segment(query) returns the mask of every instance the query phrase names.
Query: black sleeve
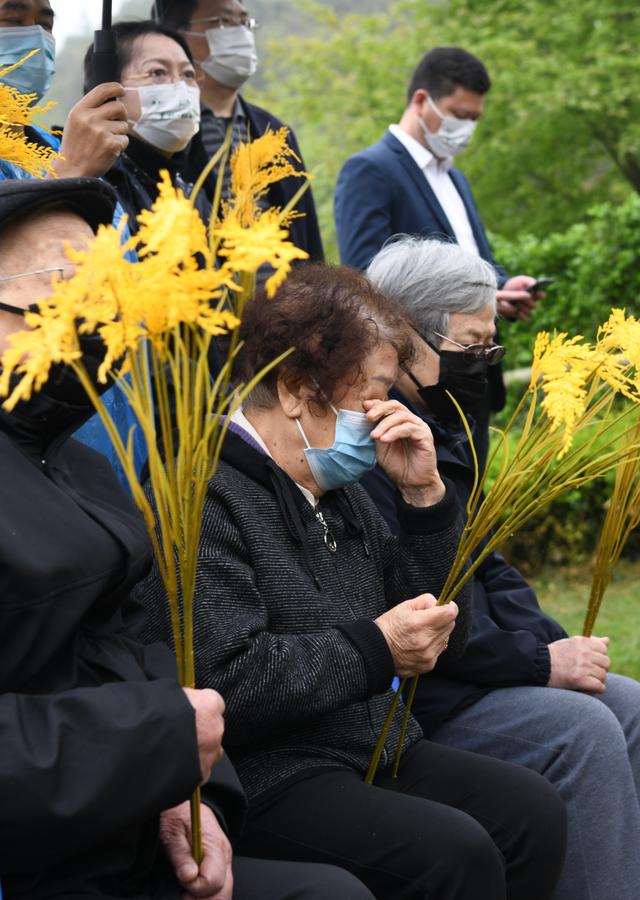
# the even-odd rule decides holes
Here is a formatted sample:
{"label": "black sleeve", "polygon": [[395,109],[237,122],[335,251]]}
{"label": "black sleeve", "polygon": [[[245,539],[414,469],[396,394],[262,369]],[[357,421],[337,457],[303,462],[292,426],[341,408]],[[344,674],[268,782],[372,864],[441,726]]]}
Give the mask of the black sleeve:
{"label": "black sleeve", "polygon": [[42,869],[112,838],[127,828],[153,819],[162,811],[187,799],[201,779],[193,709],[176,682],[165,679],[149,682],[116,682],[92,688],[80,688],[53,695],[2,694],[0,703],[0,873],[3,859],[11,862],[5,868],[28,870],[35,858]]}
{"label": "black sleeve", "polygon": [[380,466],[376,465],[373,469],[364,475],[360,483],[373,502],[392,534],[398,534],[398,514],[395,496],[396,492],[395,486],[389,477]]}
{"label": "black sleeve", "polygon": [[[390,606],[423,593],[429,593],[439,597],[454,560],[463,526],[462,516],[455,488],[448,479],[444,479],[446,491],[444,497],[436,504],[423,508],[411,506],[396,491],[396,502],[399,536],[388,535],[384,555],[385,593]],[[468,584],[453,598],[459,607],[460,612],[445,655],[453,658],[463,654],[470,628],[472,613],[471,590]]]}
{"label": "black sleeve", "polygon": [[518,571],[496,553],[492,553],[479,569],[474,582],[475,605],[473,627],[467,648],[462,658],[454,661],[443,656],[438,662],[436,669],[438,674],[483,686],[504,686],[525,684],[546,685],[550,674],[550,657],[547,644],[566,637],[564,629],[540,610],[534,591]]}

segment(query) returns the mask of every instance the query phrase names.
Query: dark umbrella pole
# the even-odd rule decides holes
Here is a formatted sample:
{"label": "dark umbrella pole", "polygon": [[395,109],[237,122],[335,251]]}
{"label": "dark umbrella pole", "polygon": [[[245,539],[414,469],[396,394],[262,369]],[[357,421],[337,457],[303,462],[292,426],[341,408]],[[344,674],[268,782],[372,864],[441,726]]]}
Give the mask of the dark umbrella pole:
{"label": "dark umbrella pole", "polygon": [[93,87],[103,83],[117,81],[118,70],[117,47],[116,36],[112,30],[112,0],[103,0],[102,28],[94,33],[93,71],[92,75]]}

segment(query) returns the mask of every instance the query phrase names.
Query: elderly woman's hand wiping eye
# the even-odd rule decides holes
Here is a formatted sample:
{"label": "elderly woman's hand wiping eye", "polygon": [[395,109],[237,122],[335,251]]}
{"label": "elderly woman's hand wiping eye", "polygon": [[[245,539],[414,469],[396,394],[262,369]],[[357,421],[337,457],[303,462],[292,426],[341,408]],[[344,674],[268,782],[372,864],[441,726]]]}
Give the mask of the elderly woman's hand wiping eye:
{"label": "elderly woman's hand wiping eye", "polygon": [[370,421],[377,423],[371,434],[377,445],[377,459],[379,464],[396,485],[406,502],[414,506],[430,506],[444,498],[445,488],[438,472],[435,448],[432,434],[425,422],[396,400],[363,400],[363,407]]}

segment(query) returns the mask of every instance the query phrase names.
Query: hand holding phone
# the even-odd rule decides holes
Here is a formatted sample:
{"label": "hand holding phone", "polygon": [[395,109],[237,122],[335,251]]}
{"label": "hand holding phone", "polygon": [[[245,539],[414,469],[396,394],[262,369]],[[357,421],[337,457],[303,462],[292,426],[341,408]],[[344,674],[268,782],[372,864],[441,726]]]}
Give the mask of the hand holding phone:
{"label": "hand holding phone", "polygon": [[555,282],[555,278],[541,278],[525,289],[528,293],[532,294],[537,293],[543,291],[547,287],[551,285]]}

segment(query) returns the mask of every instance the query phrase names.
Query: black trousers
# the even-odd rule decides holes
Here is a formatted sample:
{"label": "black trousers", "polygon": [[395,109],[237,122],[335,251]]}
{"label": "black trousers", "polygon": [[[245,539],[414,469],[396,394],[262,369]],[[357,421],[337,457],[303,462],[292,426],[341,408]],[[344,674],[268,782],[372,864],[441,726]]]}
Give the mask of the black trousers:
{"label": "black trousers", "polygon": [[[248,858],[233,852],[233,900],[375,900],[370,891],[355,877],[343,868],[319,863],[310,863]],[[183,900],[187,895],[177,882],[172,868],[163,854],[158,863],[155,873],[155,882],[149,893],[137,895],[129,900]],[[122,900],[124,893],[113,894],[85,892],[72,895],[64,894],[64,900],[98,900]]]}
{"label": "black trousers", "polygon": [[301,863],[246,858],[236,856],[233,863],[234,883],[233,900],[376,900],[369,890],[357,879],[343,868],[323,864]]}
{"label": "black trousers", "polygon": [[403,758],[398,779],[393,781],[389,769],[378,774],[375,786],[365,785],[360,774],[348,769],[325,770],[293,783],[252,810],[238,850],[245,855],[336,864],[353,873],[380,900],[544,900],[551,897],[565,856],[566,820],[563,802],[546,780],[525,768],[421,740]]}

